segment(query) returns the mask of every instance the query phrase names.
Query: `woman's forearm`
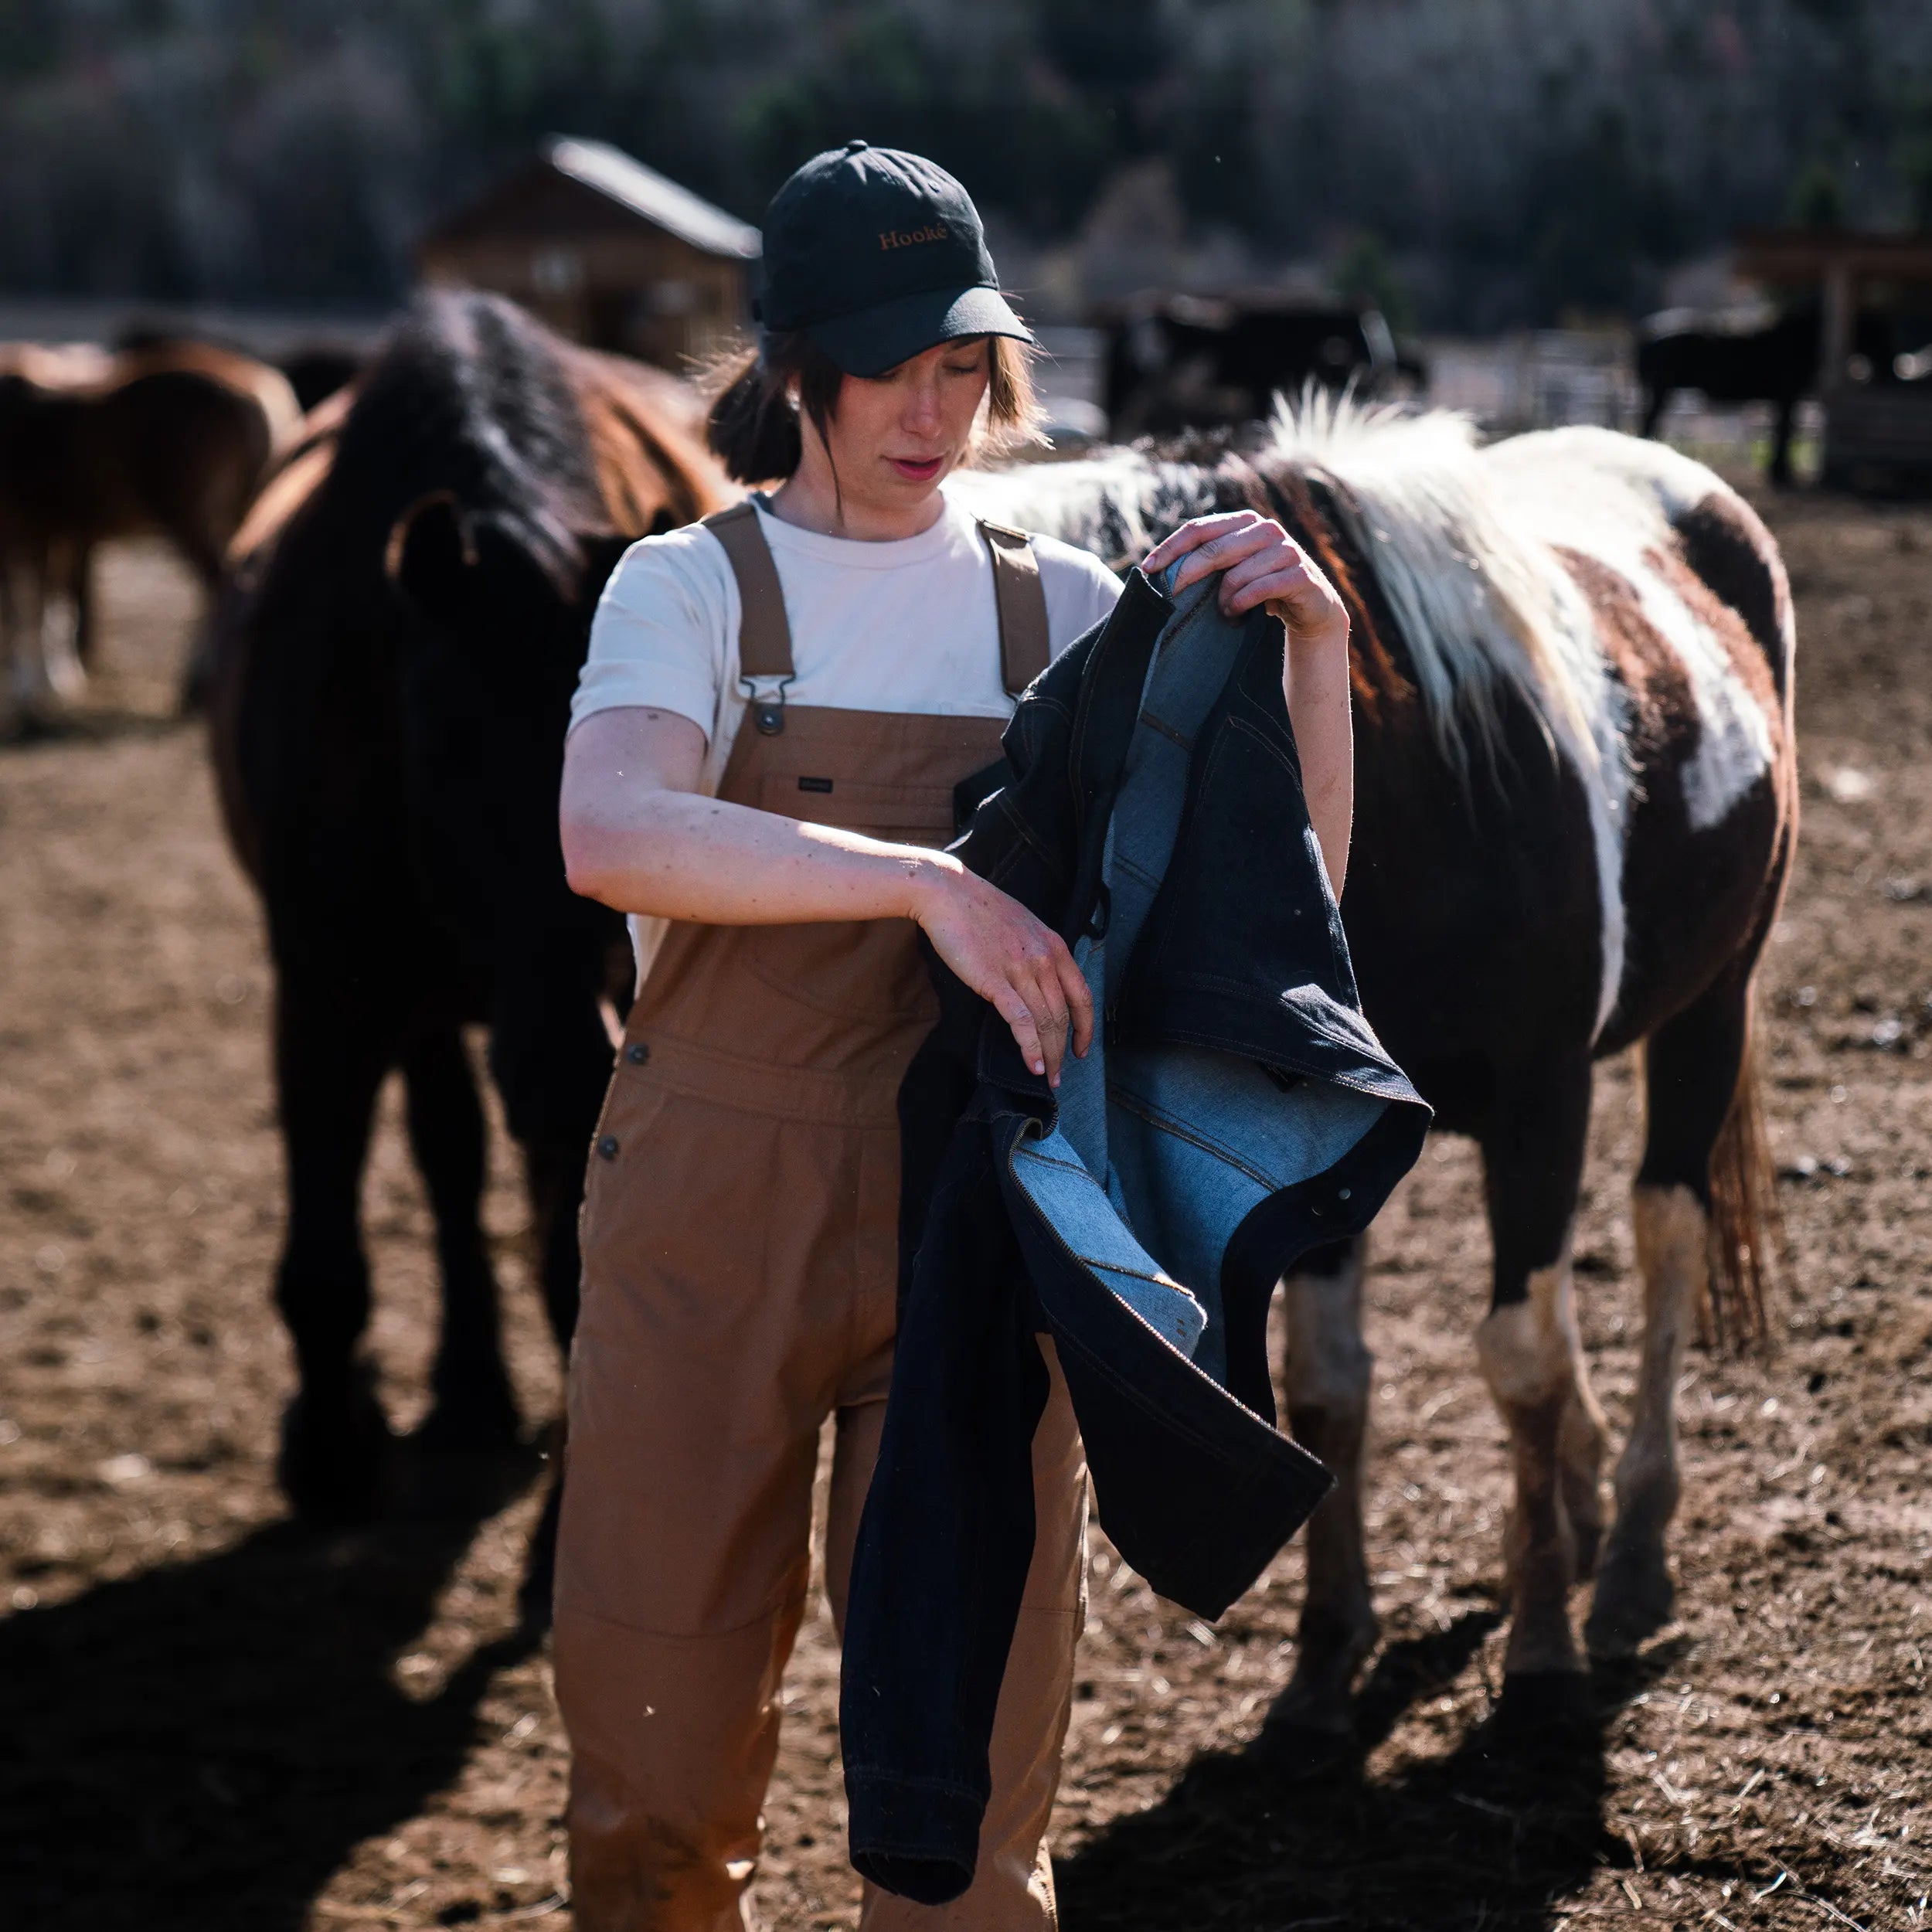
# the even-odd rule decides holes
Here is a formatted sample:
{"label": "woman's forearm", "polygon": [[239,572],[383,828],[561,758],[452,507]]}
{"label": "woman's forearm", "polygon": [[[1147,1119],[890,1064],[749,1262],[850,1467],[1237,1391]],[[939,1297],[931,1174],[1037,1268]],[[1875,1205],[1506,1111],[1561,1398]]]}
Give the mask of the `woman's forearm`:
{"label": "woman's forearm", "polygon": [[584,719],[566,742],[559,825],[567,875],[573,890],[626,913],[720,924],[757,924],[915,916],[923,894],[958,862],[920,848],[886,844],[846,830],[810,825],[702,795],[698,790],[705,751],[704,733],[678,714],[641,708],[609,710]]}
{"label": "woman's forearm", "polygon": [[1352,739],[1347,626],[1345,623],[1314,637],[1289,636],[1284,668],[1285,695],[1301,765],[1305,800],[1333,891],[1338,900],[1343,890],[1349,852],[1353,804]]}
{"label": "woman's forearm", "polygon": [[811,825],[685,791],[653,791],[614,796],[605,811],[573,810],[566,791],[563,833],[567,869],[573,889],[625,913],[719,924],[757,924],[913,916],[921,886],[939,869],[957,869],[957,862],[940,853],[877,841],[845,829]]}
{"label": "woman's forearm", "polygon": [[1083,1054],[1092,1037],[1091,995],[1064,942],[1022,905],[944,852],[876,841],[847,830],[806,824],[698,794],[705,736],[696,725],[675,714],[640,708],[613,709],[584,719],[566,743],[559,825],[567,873],[573,889],[624,912],[726,926],[907,917],[919,922],[940,959],[1008,1022],[1029,1066],[1056,1085],[1066,1045]]}

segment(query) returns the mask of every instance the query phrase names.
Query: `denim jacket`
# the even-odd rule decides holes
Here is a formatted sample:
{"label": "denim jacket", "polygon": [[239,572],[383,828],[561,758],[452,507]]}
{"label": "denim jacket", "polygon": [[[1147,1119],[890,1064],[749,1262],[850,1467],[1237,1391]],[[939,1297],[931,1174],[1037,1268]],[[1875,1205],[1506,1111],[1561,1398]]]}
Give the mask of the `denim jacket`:
{"label": "denim jacket", "polygon": [[1309,821],[1281,686],[1282,631],[1266,614],[1223,618],[1212,577],[1172,599],[1135,570],[1115,610],[1029,688],[1005,736],[1003,768],[952,850],[1063,934],[1089,984],[1101,1022],[1088,1056],[1066,1060],[1058,1095],[1026,1067],[1005,1023],[934,959],[942,1015],[903,1086],[902,1309],[881,1454],[862,1519],[846,1621],[842,1718],[853,1864],[874,1882],[927,1903],[954,1897],[971,1883],[988,1786],[988,1740],[1033,1543],[1030,1441],[1048,1390],[1036,1333],[1053,1335],[1078,1419],[1100,1521],[1124,1557],[1165,1597],[1214,1618],[1253,1581],[1329,1487],[1326,1471],[1276,1428],[1264,1333],[1273,1286],[1300,1254],[1364,1228],[1420,1151],[1430,1112],[1362,1018],[1339,915]]}

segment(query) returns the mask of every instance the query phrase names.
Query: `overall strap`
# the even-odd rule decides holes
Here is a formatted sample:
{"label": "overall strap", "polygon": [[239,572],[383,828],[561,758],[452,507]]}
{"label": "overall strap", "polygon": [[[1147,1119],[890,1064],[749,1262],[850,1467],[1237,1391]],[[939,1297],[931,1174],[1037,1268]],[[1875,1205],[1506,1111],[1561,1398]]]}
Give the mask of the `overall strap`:
{"label": "overall strap", "polygon": [[1051,656],[1048,615],[1038,560],[1026,532],[981,520],[978,526],[987,543],[993,567],[1004,689],[1015,699],[1046,666]]}
{"label": "overall strap", "polygon": [[[743,679],[775,678],[785,683],[795,675],[789,628],[780,580],[753,504],[748,499],[702,519],[725,550],[739,590],[742,612],[738,653]],[[1050,641],[1046,605],[1036,556],[1026,533],[981,520],[979,524],[993,567],[1003,687],[1009,696],[1017,697],[1049,662]],[[783,690],[774,701],[753,700],[757,727],[768,733],[782,730]]]}
{"label": "overall strap", "polygon": [[788,680],[794,675],[790,630],[781,584],[771,552],[760,527],[756,506],[747,499],[702,519],[724,549],[738,587],[741,609],[739,651],[740,673],[746,678],[773,677]]}

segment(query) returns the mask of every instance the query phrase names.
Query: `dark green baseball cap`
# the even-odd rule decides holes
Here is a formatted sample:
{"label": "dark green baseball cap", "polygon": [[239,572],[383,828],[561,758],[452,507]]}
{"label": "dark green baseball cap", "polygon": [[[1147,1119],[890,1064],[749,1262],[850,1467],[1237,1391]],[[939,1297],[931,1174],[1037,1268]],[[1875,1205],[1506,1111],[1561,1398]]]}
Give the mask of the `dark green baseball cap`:
{"label": "dark green baseball cap", "polygon": [[946,171],[920,156],[855,141],[816,155],[791,175],[771,201],[763,231],[762,285],[753,312],[767,331],[802,332],[848,375],[875,376],[945,340],[988,335],[1034,339],[1002,294],[979,217],[963,186]]}

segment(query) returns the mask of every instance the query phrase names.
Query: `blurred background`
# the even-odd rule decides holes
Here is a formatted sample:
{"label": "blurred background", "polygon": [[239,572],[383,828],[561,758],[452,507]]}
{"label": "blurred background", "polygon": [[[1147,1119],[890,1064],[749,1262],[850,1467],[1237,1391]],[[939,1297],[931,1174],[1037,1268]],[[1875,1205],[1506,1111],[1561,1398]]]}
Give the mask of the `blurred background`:
{"label": "blurred background", "polygon": [[[499,284],[604,344],[672,359],[742,318],[702,274],[634,257],[601,281],[589,239],[616,224],[532,193],[491,209],[486,240],[522,245],[523,263],[454,259],[437,237],[519,170],[555,135],[608,144],[740,223],[756,223],[774,186],[807,154],[854,136],[924,151],[961,175],[988,214],[1001,267],[1051,336],[1066,399],[1105,408],[1105,327],[1142,320],[1158,293],[1219,304],[1185,319],[1226,323],[1230,304],[1373,310],[1393,339],[1350,346],[1347,366],[1428,376],[1432,398],[1503,424],[1638,417],[1630,325],[1667,308],[1728,311],[1731,328],[1825,299],[1828,263],[1737,251],[1745,230],[1902,231],[1932,225],[1932,12],[1910,0],[15,0],[0,15],[0,335],[110,339],[137,307],[281,355],[322,334],[352,347],[423,271]],[[1886,313],[1865,379],[1886,382],[1932,335],[1932,292],[1883,278],[1852,292]],[[1711,417],[1689,389],[1668,403],[1680,439],[1733,443],[1769,434],[1769,407]],[[608,156],[595,193],[678,226]],[[726,222],[698,236],[701,252],[740,248]]]}

